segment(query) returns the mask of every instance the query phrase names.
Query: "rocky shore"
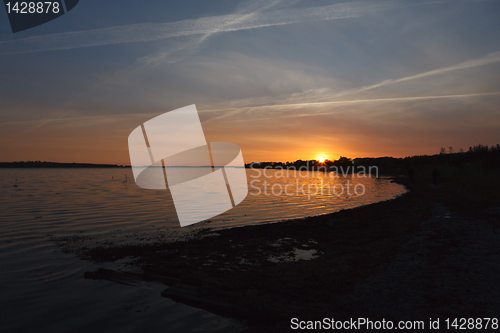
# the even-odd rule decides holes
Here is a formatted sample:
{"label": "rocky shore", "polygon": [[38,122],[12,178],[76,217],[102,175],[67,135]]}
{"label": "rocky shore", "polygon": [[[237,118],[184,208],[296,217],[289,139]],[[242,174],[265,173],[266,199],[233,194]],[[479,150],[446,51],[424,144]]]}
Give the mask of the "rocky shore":
{"label": "rocky shore", "polygon": [[102,270],[86,273],[86,278],[107,279],[123,283],[138,278],[159,280],[170,286],[161,295],[217,314],[242,320],[251,332],[274,331],[289,331],[292,317],[307,320],[366,318],[373,320],[423,320],[427,323],[429,318],[494,317],[500,314],[500,286],[497,281],[500,274],[500,204],[497,194],[473,188],[467,184],[440,184],[436,186],[426,181],[411,183],[404,178],[395,180],[406,185],[411,191],[395,199],[326,215],[278,223],[221,230],[200,230],[197,238],[184,242],[104,247],[83,250],[80,254],[82,258],[100,263],[133,257],[133,265],[140,268],[143,274],[137,275]]}

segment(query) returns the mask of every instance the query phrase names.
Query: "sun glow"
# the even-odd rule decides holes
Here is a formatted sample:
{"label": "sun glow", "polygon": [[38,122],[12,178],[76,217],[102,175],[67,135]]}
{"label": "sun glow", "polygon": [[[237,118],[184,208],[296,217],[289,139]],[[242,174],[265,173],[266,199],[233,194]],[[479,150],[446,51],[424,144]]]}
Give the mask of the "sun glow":
{"label": "sun glow", "polygon": [[324,155],[318,155],[316,158],[317,161],[321,163],[324,163],[325,160],[327,160],[327,157]]}

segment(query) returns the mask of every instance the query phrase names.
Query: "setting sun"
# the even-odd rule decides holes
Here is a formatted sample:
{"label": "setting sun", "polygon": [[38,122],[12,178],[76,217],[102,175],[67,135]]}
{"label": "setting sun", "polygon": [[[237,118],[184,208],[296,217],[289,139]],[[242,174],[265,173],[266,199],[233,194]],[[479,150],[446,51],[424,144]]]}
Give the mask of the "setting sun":
{"label": "setting sun", "polygon": [[320,162],[321,163],[322,163],[326,160],[328,159],[323,155],[318,155],[316,158],[316,160]]}

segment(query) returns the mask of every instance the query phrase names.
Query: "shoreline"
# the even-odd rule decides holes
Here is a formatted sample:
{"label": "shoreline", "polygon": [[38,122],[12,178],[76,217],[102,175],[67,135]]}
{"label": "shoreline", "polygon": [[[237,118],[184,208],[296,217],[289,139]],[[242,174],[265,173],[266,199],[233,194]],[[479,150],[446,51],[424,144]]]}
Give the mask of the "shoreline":
{"label": "shoreline", "polygon": [[[477,277],[466,269],[471,256],[483,266],[489,264],[480,258],[494,254],[494,248],[471,251],[484,242],[494,246],[500,239],[496,214],[463,211],[463,198],[456,196],[454,187],[446,185],[432,186],[425,181],[412,184],[405,179],[396,177],[395,181],[407,187],[408,192],[394,199],[323,215],[275,223],[214,230],[198,230],[198,238],[183,242],[135,245],[88,249],[80,253],[80,258],[102,263],[134,256],[132,265],[142,270],[141,278],[160,281],[170,286],[161,295],[185,304],[205,309],[216,314],[244,321],[251,331],[289,331],[291,319],[318,320],[325,318],[345,319],[360,317],[373,319],[414,320],[440,316],[495,316],[494,311],[500,309],[498,302],[489,298],[485,290],[491,290],[500,268],[499,261],[493,263],[494,268],[484,272],[490,280],[483,286],[470,290],[470,286]],[[85,278],[104,279],[120,282],[120,273],[103,271],[94,273],[88,272]],[[287,261],[298,251],[318,254],[310,260]],[[485,297],[487,306],[480,307],[468,298],[476,299],[480,296]],[[457,271],[468,275],[458,280],[454,277]],[[458,253],[468,260],[457,260]],[[470,238],[468,243],[463,241],[464,234]]]}

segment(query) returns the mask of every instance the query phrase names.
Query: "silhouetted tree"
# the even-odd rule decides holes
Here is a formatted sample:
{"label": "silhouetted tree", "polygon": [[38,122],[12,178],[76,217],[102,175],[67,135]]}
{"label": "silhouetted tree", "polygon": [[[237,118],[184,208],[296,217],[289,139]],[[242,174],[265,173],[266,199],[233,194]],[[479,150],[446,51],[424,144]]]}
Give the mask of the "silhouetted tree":
{"label": "silhouetted tree", "polygon": [[351,161],[352,161],[351,159],[346,157],[340,156],[341,157],[337,160],[333,162],[333,165],[335,165],[339,167],[341,166],[346,167],[351,165],[352,164]]}

